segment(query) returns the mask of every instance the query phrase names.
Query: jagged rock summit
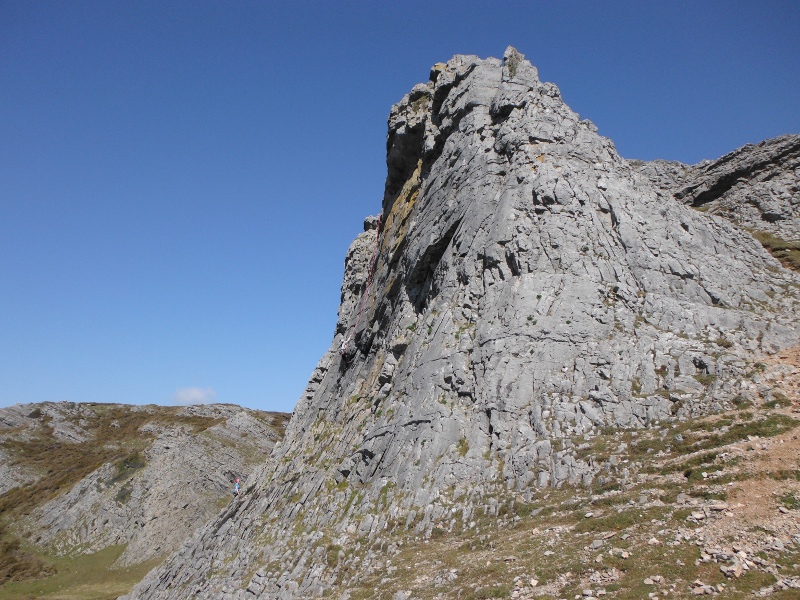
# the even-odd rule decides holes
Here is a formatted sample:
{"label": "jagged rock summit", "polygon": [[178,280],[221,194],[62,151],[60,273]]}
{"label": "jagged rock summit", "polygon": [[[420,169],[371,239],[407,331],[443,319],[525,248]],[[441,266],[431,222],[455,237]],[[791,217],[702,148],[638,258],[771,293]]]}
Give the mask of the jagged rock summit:
{"label": "jagged rock summit", "polygon": [[741,392],[739,383],[755,356],[796,343],[799,282],[751,237],[723,219],[707,216],[663,195],[616,152],[612,143],[565,105],[555,84],[540,82],[536,68],[510,47],[502,60],[459,55],[433,68],[428,82],[416,86],[391,110],[387,143],[387,179],[380,218],[370,218],[348,252],[335,339],[312,376],[272,461],[251,494],[228,510],[137,586],[130,598],[295,598],[339,594],[374,569],[383,569],[396,549],[390,533],[406,527],[424,536],[436,528],[468,527],[476,511],[496,515],[499,500],[513,496],[529,499],[544,487],[627,479],[624,463],[581,458],[573,441],[604,428],[637,428],[724,408]]}

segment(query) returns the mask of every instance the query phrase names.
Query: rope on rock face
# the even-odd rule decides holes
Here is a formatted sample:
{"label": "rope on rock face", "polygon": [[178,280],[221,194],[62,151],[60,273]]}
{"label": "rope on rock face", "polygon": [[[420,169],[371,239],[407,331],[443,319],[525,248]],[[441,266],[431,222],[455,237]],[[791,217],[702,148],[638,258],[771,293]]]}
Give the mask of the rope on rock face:
{"label": "rope on rock face", "polygon": [[377,226],[375,243],[370,261],[370,265],[366,285],[362,294],[360,306],[355,324],[350,333],[343,341],[339,350],[339,354],[344,357],[347,351],[348,347],[353,335],[358,328],[369,291],[372,282],[378,250],[382,221],[379,215]]}

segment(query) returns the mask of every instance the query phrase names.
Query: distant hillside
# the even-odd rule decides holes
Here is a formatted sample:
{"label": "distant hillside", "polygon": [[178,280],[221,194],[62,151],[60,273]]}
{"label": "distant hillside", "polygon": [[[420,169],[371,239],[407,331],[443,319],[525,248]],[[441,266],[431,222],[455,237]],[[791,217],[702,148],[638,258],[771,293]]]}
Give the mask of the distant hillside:
{"label": "distant hillside", "polygon": [[[98,598],[113,597],[126,591],[148,569],[152,567],[231,501],[233,481],[238,476],[246,488],[254,468],[267,466],[273,445],[282,437],[289,415],[257,411],[230,405],[174,407],[109,404],[80,404],[65,402],[21,405],[0,409],[0,577],[0,598],[25,597],[14,595],[12,582],[54,576],[36,583],[16,584],[16,589],[39,597],[54,583],[63,585],[59,578],[75,570],[103,572],[102,580],[95,583],[102,591]],[[73,583],[83,585],[80,575]]]}

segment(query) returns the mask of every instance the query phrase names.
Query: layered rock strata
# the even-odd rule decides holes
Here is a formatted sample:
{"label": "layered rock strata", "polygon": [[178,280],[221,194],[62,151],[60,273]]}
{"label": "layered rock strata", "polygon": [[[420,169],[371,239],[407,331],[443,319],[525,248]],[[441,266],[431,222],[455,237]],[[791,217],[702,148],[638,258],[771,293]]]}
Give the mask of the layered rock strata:
{"label": "layered rock strata", "polygon": [[766,232],[785,241],[800,242],[800,134],[783,136],[740,148],[716,160],[704,161],[696,165],[687,165],[674,161],[630,161],[633,166],[662,193],[694,207],[725,218],[746,229]]}
{"label": "layered rock strata", "polygon": [[539,488],[626,479],[624,463],[579,459],[574,443],[604,428],[635,428],[713,411],[729,405],[753,357],[797,342],[800,280],[771,257],[753,238],[727,221],[695,211],[662,194],[617,153],[612,143],[565,105],[555,84],[540,82],[536,68],[510,47],[502,60],[461,55],[434,67],[427,83],[417,85],[391,110],[387,143],[387,178],[380,219],[370,218],[347,254],[340,310],[333,343],[316,368],[273,459],[274,469],[264,469],[253,493],[227,511],[136,587],[130,598],[300,598],[340,590],[378,567],[396,550],[389,534],[398,527],[429,535],[433,527],[468,526],[476,511],[497,515],[498,499],[514,495],[529,499]]}

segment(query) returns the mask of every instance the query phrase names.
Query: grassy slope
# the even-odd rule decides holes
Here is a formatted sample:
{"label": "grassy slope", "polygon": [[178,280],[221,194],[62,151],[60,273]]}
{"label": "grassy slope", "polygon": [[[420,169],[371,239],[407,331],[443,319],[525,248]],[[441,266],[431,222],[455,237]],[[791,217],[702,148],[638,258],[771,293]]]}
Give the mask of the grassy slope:
{"label": "grassy slope", "polygon": [[[352,599],[391,598],[396,590],[411,590],[415,599],[451,598],[470,599],[507,598],[517,589],[519,598],[572,598],[587,589],[604,590],[615,599],[639,600],[654,591],[673,597],[690,597],[694,580],[725,586],[726,598],[745,598],[754,591],[776,582],[775,576],[761,569],[750,569],[740,578],[730,579],[721,572],[719,562],[701,560],[703,549],[710,544],[710,534],[704,531],[706,522],[728,518],[729,535],[723,534],[721,541],[730,545],[737,539],[740,525],[746,530],[766,526],[736,520],[736,504],[744,496],[745,482],[782,487],[782,494],[774,498],[768,509],[774,512],[778,505],[800,502],[799,467],[796,463],[792,474],[781,471],[754,473],[718,469],[713,458],[707,463],[698,459],[694,467],[718,475],[700,484],[692,474],[674,476],[671,466],[624,490],[559,490],[546,493],[529,505],[519,502],[502,504],[499,518],[485,515],[473,517],[474,526],[466,528],[458,523],[452,532],[441,530],[426,541],[404,532],[396,534],[395,543],[400,542],[402,550],[392,558],[390,567],[378,571],[352,591]],[[770,562],[783,563],[781,574],[799,576],[800,548],[795,547],[775,557],[763,552],[755,554]],[[664,578],[661,586],[645,583],[652,575]],[[791,590],[775,598],[797,598],[798,590]],[[731,514],[715,510],[724,498]],[[795,421],[785,435],[797,435],[799,422]],[[675,502],[681,492],[689,497],[687,502]],[[695,512],[704,515],[698,520],[691,517]]]}
{"label": "grassy slope", "polygon": [[123,546],[108,548],[90,555],[79,555],[68,557],[49,556],[46,560],[57,570],[56,574],[45,578],[30,581],[10,583],[0,587],[0,597],[4,600],[27,600],[31,598],[38,598],[55,600],[111,600],[130,591],[135,584],[152,568],[158,564],[158,560],[125,569],[112,569],[111,565],[125,551]]}

